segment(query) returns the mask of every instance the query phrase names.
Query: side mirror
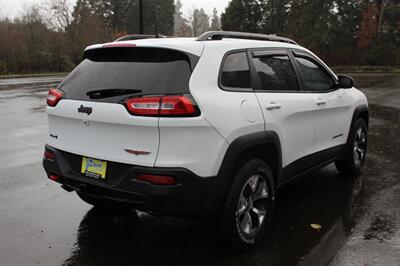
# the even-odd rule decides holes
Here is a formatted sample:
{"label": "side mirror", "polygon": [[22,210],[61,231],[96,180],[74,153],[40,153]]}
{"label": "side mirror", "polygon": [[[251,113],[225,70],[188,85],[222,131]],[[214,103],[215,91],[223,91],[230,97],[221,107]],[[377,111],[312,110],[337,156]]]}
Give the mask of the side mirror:
{"label": "side mirror", "polygon": [[352,88],[354,85],[354,81],[350,76],[340,75],[338,77],[338,82],[337,87],[340,88],[345,88],[343,89]]}

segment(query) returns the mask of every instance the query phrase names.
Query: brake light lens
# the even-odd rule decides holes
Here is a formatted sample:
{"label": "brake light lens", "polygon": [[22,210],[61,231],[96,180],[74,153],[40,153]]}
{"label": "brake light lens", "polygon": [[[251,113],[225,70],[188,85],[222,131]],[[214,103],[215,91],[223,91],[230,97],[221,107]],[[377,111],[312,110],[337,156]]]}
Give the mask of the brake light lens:
{"label": "brake light lens", "polygon": [[131,98],[125,101],[126,106],[128,111],[133,115],[146,116],[165,116],[180,117],[178,116],[189,117],[198,116],[199,112],[198,108],[194,101],[190,96],[184,95],[176,95],[172,96],[163,96],[151,97],[135,98]]}
{"label": "brake light lens", "polygon": [[177,184],[177,182],[173,177],[169,176],[156,175],[148,174],[138,174],[136,177],[136,179],[142,181],[146,181],[156,185],[173,185]]}
{"label": "brake light lens", "polygon": [[51,107],[55,107],[62,98],[64,94],[63,93],[61,90],[56,89],[52,89],[50,90],[49,90],[47,98],[47,105]]}

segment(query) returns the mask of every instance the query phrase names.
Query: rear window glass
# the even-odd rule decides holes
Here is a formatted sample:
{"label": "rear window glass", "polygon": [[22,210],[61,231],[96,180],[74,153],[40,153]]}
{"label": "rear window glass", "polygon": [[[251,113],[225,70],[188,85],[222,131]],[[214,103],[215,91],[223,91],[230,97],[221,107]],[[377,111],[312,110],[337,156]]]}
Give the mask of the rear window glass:
{"label": "rear window glass", "polygon": [[246,52],[239,52],[233,53],[228,55],[225,60],[222,69],[221,83],[223,87],[232,88],[251,88],[250,74],[250,70]]}
{"label": "rear window glass", "polygon": [[[151,48],[122,48],[105,48],[90,50],[85,53],[85,58],[70,74],[60,85],[60,89],[65,92],[65,97],[69,99],[82,100],[105,101],[119,101],[132,95],[129,94],[140,95],[181,94],[189,93],[189,80],[192,73],[190,59],[185,53],[167,49]],[[99,92],[93,97],[92,92]]]}

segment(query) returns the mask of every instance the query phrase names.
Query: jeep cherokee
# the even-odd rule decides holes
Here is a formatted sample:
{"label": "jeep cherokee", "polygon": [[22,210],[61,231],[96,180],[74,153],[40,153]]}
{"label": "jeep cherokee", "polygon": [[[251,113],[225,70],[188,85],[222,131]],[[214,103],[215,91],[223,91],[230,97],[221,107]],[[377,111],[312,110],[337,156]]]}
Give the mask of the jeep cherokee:
{"label": "jeep cherokee", "polygon": [[75,191],[82,200],[95,206],[113,206],[117,204],[152,213],[191,218],[220,217],[222,231],[236,248],[245,249],[254,245],[262,236],[272,218],[276,191],[280,186],[288,181],[334,162],[341,173],[359,173],[364,161],[367,149],[368,107],[365,95],[353,87],[353,80],[346,76],[338,76],[313,53],[289,39],[275,36],[233,32],[208,32],[197,38],[147,38],[93,45],[86,48],[83,61],[72,71],[58,87],[49,91],[46,110],[49,124],[49,133],[43,163],[48,177],[57,182],[67,191]]}

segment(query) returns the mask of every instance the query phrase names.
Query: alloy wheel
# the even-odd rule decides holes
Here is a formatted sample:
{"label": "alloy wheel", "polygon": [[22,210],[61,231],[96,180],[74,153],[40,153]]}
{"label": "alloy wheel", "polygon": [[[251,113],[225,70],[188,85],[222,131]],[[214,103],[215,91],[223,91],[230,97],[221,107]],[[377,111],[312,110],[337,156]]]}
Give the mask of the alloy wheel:
{"label": "alloy wheel", "polygon": [[354,141],[353,152],[353,156],[354,162],[357,167],[360,167],[363,162],[366,152],[367,144],[366,133],[364,129],[363,128],[359,128],[356,133],[356,135]]}
{"label": "alloy wheel", "polygon": [[268,185],[263,176],[259,175],[254,175],[250,177],[243,187],[240,196],[238,203],[236,214],[236,223],[239,230],[246,235],[251,235],[257,232],[261,227],[264,221],[267,214],[269,203],[269,198]]}

